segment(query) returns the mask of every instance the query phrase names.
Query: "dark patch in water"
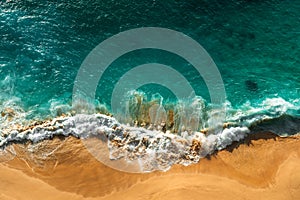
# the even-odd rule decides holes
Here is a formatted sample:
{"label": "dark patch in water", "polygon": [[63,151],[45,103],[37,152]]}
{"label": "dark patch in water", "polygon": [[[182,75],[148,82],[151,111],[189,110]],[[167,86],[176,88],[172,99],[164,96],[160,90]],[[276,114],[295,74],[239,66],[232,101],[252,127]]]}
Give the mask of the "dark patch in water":
{"label": "dark patch in water", "polygon": [[258,89],[258,85],[255,81],[251,80],[246,80],[245,83],[246,87],[249,91],[256,92]]}

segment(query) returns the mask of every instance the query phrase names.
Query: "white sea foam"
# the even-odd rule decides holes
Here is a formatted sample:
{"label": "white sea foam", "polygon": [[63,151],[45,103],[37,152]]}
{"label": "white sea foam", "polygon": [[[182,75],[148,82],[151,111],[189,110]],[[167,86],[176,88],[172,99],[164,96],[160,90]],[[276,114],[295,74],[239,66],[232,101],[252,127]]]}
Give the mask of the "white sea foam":
{"label": "white sea foam", "polygon": [[[164,170],[169,169],[171,165],[178,163],[186,165],[199,161],[199,159],[218,150],[222,149],[229,145],[234,141],[238,141],[245,137],[249,130],[245,127],[235,127],[229,128],[218,134],[212,134],[207,136],[200,132],[186,133],[182,135],[187,135],[185,138],[179,135],[157,131],[152,131],[142,128],[126,126],[119,123],[114,118],[99,114],[88,115],[84,114],[79,114],[71,117],[62,117],[54,119],[50,122],[35,126],[34,128],[23,131],[13,130],[5,137],[0,137],[0,146],[4,147],[8,144],[14,142],[20,142],[29,141],[36,143],[46,139],[49,139],[57,135],[74,136],[83,139],[95,136],[103,135],[108,139],[107,146],[110,152],[109,157],[113,160],[124,158],[128,160],[137,160],[140,164],[143,171]],[[190,148],[194,139],[201,142],[201,148],[195,155],[191,155]],[[114,145],[114,141],[123,141],[124,146],[121,148]],[[125,131],[129,135],[126,139],[125,135]],[[146,140],[147,144],[144,143]]]}
{"label": "white sea foam", "polygon": [[234,122],[240,126],[246,126],[248,127],[255,124],[268,119],[277,118],[285,114],[293,116],[299,116],[300,105],[298,100],[287,101],[280,97],[275,98],[266,98],[256,105],[252,105],[249,101],[235,109],[231,107],[230,103],[228,104],[227,109],[227,121]]}
{"label": "white sea foam", "polygon": [[[51,121],[46,122],[40,125],[36,125],[32,128],[25,130],[14,124],[27,124],[30,122],[26,119],[29,112],[25,112],[20,105],[20,98],[14,98],[8,99],[1,104],[1,112],[5,111],[5,108],[11,108],[14,113],[10,121],[9,115],[5,115],[0,118],[0,147],[6,147],[11,143],[29,141],[35,143],[52,138],[57,135],[70,136],[74,136],[84,140],[90,137],[99,136],[105,137],[107,142],[106,147],[109,151],[107,157],[113,160],[125,159],[129,162],[137,161],[142,171],[167,170],[174,164],[180,164],[187,165],[197,162],[202,158],[218,150],[222,150],[235,141],[240,141],[250,132],[249,127],[268,119],[276,118],[288,113],[298,112],[299,106],[293,104],[279,97],[275,98],[266,99],[256,106],[247,103],[237,109],[230,108],[230,103],[227,110],[228,112],[227,121],[234,124],[222,130],[212,131],[207,135],[182,128],[177,134],[173,134],[168,131],[164,133],[159,130],[148,130],[144,128],[121,124],[115,118],[99,114],[78,114],[74,116],[68,116],[55,118]],[[60,103],[59,101],[50,102],[54,116],[59,109],[65,109],[69,111],[70,107]],[[201,144],[201,148],[196,152],[190,151],[194,140],[198,140]],[[147,146],[141,141],[147,139]],[[126,139],[127,132],[129,136]]]}

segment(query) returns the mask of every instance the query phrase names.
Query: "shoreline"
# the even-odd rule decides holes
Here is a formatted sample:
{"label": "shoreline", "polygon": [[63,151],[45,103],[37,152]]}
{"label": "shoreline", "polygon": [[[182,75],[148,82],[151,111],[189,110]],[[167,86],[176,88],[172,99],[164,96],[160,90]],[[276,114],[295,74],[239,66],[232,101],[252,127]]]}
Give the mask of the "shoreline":
{"label": "shoreline", "polygon": [[[79,139],[72,137],[56,137],[52,140],[44,141],[34,147],[30,144],[18,144],[13,145],[17,155],[14,159],[0,164],[0,189],[1,199],[19,199],[18,195],[25,199],[37,199],[38,195],[50,193],[49,199],[115,199],[119,198],[128,199],[176,199],[195,198],[199,195],[205,195],[205,199],[214,199],[223,194],[228,194],[228,199],[254,198],[271,199],[295,199],[300,196],[300,174],[299,170],[300,164],[300,135],[283,138],[271,133],[258,133],[249,135],[241,142],[237,142],[205,159],[201,159],[199,163],[188,166],[174,165],[168,172],[155,172],[143,174],[133,174],[117,171],[104,165],[91,156]],[[14,188],[39,186],[34,197],[30,193]]]}

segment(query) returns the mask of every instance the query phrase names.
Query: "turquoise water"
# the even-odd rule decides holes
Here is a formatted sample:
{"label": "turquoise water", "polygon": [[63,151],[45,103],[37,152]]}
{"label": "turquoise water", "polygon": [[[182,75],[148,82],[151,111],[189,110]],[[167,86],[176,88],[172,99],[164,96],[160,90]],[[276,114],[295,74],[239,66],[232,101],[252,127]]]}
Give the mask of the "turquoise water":
{"label": "turquoise water", "polygon": [[[90,51],[104,40],[122,31],[142,27],[164,27],[184,33],[194,39],[202,45],[212,57],[220,71],[225,85],[228,104],[227,115],[227,121],[238,121],[260,119],[260,116],[277,117],[284,115],[290,115],[297,118],[300,114],[300,58],[299,54],[300,36],[300,1],[259,1],[233,0],[224,2],[216,1],[164,1],[131,1],[127,0],[115,1],[64,1],[54,2],[50,1],[26,0],[22,1],[13,0],[0,2],[0,33],[1,37],[0,50],[0,109],[11,107],[26,114],[20,116],[28,119],[55,116],[58,108],[64,111],[71,108],[73,84],[81,64]],[[206,85],[193,68],[185,61],[172,54],[156,50],[141,50],[124,55],[112,64],[98,85],[96,99],[110,109],[110,99],[114,85],[122,75],[132,67],[145,63],[158,62],[174,67],[188,79],[198,95],[210,102]],[[153,85],[141,89],[150,95],[158,92],[166,99],[174,100],[172,94],[165,88]]]}

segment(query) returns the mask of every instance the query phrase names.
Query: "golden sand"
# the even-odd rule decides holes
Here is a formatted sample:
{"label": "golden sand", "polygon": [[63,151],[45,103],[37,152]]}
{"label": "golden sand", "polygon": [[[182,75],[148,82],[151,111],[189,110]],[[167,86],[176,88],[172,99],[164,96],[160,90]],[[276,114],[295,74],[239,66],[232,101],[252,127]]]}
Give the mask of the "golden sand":
{"label": "golden sand", "polygon": [[281,138],[269,133],[260,133],[248,137],[243,143],[236,143],[208,158],[202,159],[199,163],[187,167],[181,166],[174,166],[167,172],[157,172],[146,174],[131,174],[117,171],[105,166],[91,156],[79,139],[71,137],[65,138],[61,137],[46,141],[34,146],[21,144],[13,146],[18,156],[11,160],[0,164],[0,199],[6,200],[17,199],[27,200],[42,199],[58,200],[63,199],[102,199],[106,200],[125,199],[159,199],[163,200],[168,199],[226,199],[268,199],[277,200],[300,199],[300,136]]}

